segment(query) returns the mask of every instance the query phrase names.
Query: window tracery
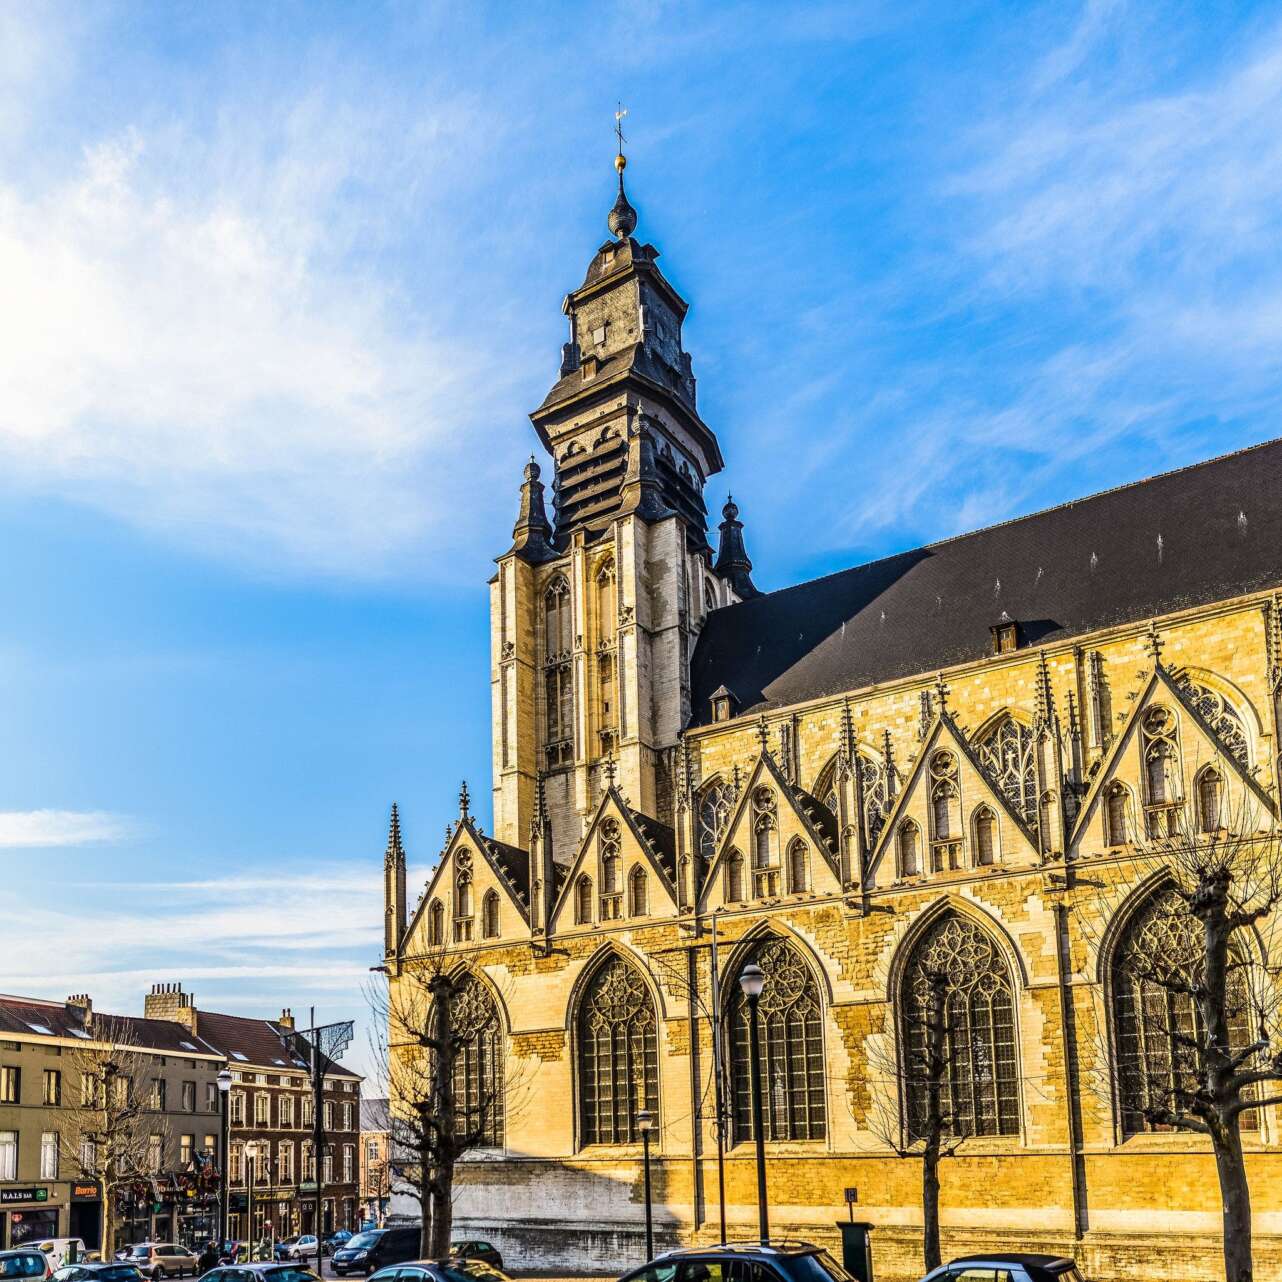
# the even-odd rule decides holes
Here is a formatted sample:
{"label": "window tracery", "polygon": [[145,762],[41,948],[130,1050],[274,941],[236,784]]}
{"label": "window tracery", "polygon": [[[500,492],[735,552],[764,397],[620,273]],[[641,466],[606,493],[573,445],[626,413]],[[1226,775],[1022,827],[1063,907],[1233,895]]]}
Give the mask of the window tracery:
{"label": "window tracery", "polygon": [[976,745],[976,755],[992,783],[1030,828],[1036,828],[1038,820],[1038,801],[1036,772],[1035,741],[1032,731],[1007,713]]}
{"label": "window tracery", "polygon": [[652,998],[642,978],[630,963],[615,955],[601,965],[582,996],[578,1018],[578,1035],[581,1137],[583,1145],[639,1143],[637,1115],[642,1108],[658,1114],[657,1022]]}
{"label": "window tracery", "polygon": [[979,925],[955,912],[947,912],[935,921],[918,940],[906,966],[900,1000],[905,1061],[907,1128],[910,1138],[922,1138],[927,1114],[928,1015],[932,983],[942,977],[945,988],[945,1067],[942,1084],[945,1133],[955,1136],[1019,1134],[1018,1068],[1016,1056],[1013,989],[1008,967],[992,938]]}
{"label": "window tracery", "polygon": [[1145,797],[1146,830],[1150,839],[1177,835],[1183,798],[1179,770],[1179,759],[1176,718],[1170,710],[1155,704],[1142,715],[1140,731]]}
{"label": "window tracery", "polygon": [[962,836],[960,822],[960,797],[958,764],[954,753],[939,750],[930,760],[930,777],[931,853],[932,871],[957,870],[962,866]]}
{"label": "window tracery", "polygon": [[1189,701],[1191,705],[1208,724],[1229,754],[1246,770],[1250,767],[1250,752],[1245,723],[1241,714],[1225,696],[1207,686],[1195,681],[1186,672],[1176,678],[1175,683]]}
{"label": "window tracery", "polygon": [[600,920],[604,921],[617,920],[622,916],[621,857],[621,842],[619,825],[614,819],[607,819],[602,823],[599,838],[599,848],[601,887]]}
{"label": "window tracery", "polygon": [[496,1005],[486,986],[474,976],[469,976],[455,989],[450,1008],[451,1021],[455,1040],[453,1087],[457,1111],[455,1125],[458,1135],[477,1134],[483,1147],[502,1147],[504,1142],[505,1116],[503,1054],[503,1037]]}
{"label": "window tracery", "polygon": [[[758,1008],[759,1020],[764,1138],[769,1141],[822,1140],[826,1134],[825,1070],[822,1040],[822,1006],[816,980],[798,949],[787,940],[771,936],[758,945],[743,962],[754,961],[766,974]],[[736,1141],[753,1139],[752,1119],[748,1005],[737,980],[730,986],[731,1065],[733,1125]]]}
{"label": "window tracery", "polygon": [[712,860],[726,828],[735,798],[734,789],[730,783],[715,778],[701,790],[697,804],[698,834],[699,851],[705,860]]}
{"label": "window tracery", "polygon": [[[1200,926],[1174,885],[1157,889],[1128,923],[1116,946],[1111,967],[1113,1018],[1120,1120],[1123,1134],[1170,1129],[1162,1114],[1186,1109],[1192,1093],[1197,1089],[1197,1046],[1204,1036],[1200,1012],[1191,994],[1183,989],[1199,983],[1203,952]],[[1241,952],[1234,947],[1229,978],[1229,1044],[1234,1052],[1246,1048],[1252,1039],[1248,986]],[[1241,1114],[1242,1129],[1258,1130],[1258,1118],[1253,1110]]]}
{"label": "window tracery", "polygon": [[754,792],[752,800],[753,832],[753,891],[757,898],[778,897],[780,885],[780,875],[777,859],[777,812],[775,796],[772,790],[766,787],[760,787]]}

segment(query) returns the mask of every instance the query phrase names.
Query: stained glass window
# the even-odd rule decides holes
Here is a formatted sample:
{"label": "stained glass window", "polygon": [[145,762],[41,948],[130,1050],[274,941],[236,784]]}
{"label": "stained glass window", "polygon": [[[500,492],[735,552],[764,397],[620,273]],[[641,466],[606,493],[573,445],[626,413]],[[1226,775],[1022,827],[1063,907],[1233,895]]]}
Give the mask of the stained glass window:
{"label": "stained glass window", "polygon": [[504,1141],[504,1104],[503,1039],[497,1010],[489,990],[474,976],[466,976],[455,989],[451,1004],[451,1024],[456,1050],[453,1081],[457,1134],[477,1133],[485,1146],[501,1147]]}
{"label": "stained glass window", "polygon": [[610,957],[593,976],[583,996],[578,1017],[578,1036],[581,1136],[583,1145],[638,1143],[641,1139],[636,1120],[640,1109],[658,1112],[657,1021],[650,993],[636,968],[619,956]]}
{"label": "stained glass window", "polygon": [[[763,1092],[762,1103],[765,1139],[786,1141],[822,1140],[826,1133],[825,1069],[822,1038],[822,1007],[817,983],[799,950],[785,939],[770,937],[761,942],[743,962],[754,961],[765,972],[765,982],[759,1001],[759,1033]],[[753,1139],[748,1004],[736,979],[730,988],[731,1072],[734,1135],[738,1141]]]}
{"label": "stained glass window", "polygon": [[1037,790],[1034,737],[1031,730],[1007,714],[976,744],[976,753],[991,781],[1029,826],[1035,828],[1038,820]]}
{"label": "stained glass window", "polygon": [[1186,674],[1182,674],[1176,682],[1191,704],[1209,725],[1227,752],[1245,768],[1249,768],[1249,747],[1243,718],[1236,708],[1222,695],[1206,686],[1196,682]]}
{"label": "stained glass window", "polygon": [[907,966],[900,998],[908,1131],[911,1138],[923,1137],[927,1116],[929,1011],[931,982],[941,977],[945,988],[945,1038],[942,1104],[944,1132],[953,1136],[1015,1134],[1019,1132],[1018,1074],[1016,1053],[1013,992],[1008,968],[994,941],[979,925],[952,911],[939,917],[917,942]]}
{"label": "stained glass window", "polygon": [[719,780],[713,780],[700,792],[697,805],[698,839],[700,853],[705,860],[711,860],[715,855],[726,826],[734,799],[734,791],[730,784]]}

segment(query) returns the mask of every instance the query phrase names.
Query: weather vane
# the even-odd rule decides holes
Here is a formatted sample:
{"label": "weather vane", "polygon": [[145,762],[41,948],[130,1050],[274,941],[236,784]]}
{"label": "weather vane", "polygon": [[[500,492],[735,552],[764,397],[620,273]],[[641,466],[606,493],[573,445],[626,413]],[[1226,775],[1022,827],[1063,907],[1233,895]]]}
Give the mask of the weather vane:
{"label": "weather vane", "polygon": [[622,120],[628,113],[627,109],[619,101],[615,114],[615,131],[617,142],[617,153],[622,156],[624,142],[626,141],[622,128]]}

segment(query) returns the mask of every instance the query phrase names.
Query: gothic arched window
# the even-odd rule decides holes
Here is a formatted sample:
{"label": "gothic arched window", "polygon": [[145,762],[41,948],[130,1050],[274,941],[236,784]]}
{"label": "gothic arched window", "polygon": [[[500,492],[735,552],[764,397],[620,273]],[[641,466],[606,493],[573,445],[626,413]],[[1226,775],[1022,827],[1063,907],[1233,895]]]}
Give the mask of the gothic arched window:
{"label": "gothic arched window", "polygon": [[495,1002],[486,986],[474,976],[468,976],[454,989],[450,1011],[456,1054],[453,1076],[454,1097],[456,1110],[456,1132],[460,1135],[476,1135],[484,1147],[503,1147],[505,1115],[503,1054],[503,1035]]}
{"label": "gothic arched window", "polygon": [[957,760],[953,752],[941,751],[934,754],[930,763],[930,780],[931,850],[932,871],[956,870],[961,867],[962,838],[960,814],[960,797]]}
{"label": "gothic arched window", "polygon": [[[783,938],[769,937],[756,946],[743,962],[754,961],[766,974],[759,1004],[762,1104],[765,1139],[786,1141],[822,1140],[826,1133],[825,1070],[822,1033],[822,1006],[816,979],[798,949]],[[748,1004],[736,977],[727,990],[730,994],[732,1108],[735,1140],[746,1141],[753,1138],[752,1119]]]}
{"label": "gothic arched window", "polygon": [[870,846],[875,845],[884,829],[891,803],[887,768],[881,761],[861,752],[858,756],[866,835]]}
{"label": "gothic arched window", "polygon": [[1034,736],[1031,730],[1007,713],[975,745],[978,758],[993,783],[1016,811],[1030,827],[1036,827],[1038,816]]}
{"label": "gothic arched window", "polygon": [[975,814],[974,823],[974,862],[976,866],[993,866],[996,861],[996,821],[992,810],[987,806],[981,806]]}
{"label": "gothic arched window", "polygon": [[807,845],[799,837],[790,844],[788,854],[788,865],[789,893],[795,894],[804,893],[809,887],[809,859]]}
{"label": "gothic arched window", "polygon": [[1250,753],[1244,718],[1228,699],[1213,689],[1195,681],[1186,673],[1176,678],[1176,683],[1199,714],[1207,723],[1227,752],[1245,768],[1250,767]]}
{"label": "gothic arched window", "polygon": [[616,673],[614,657],[612,653],[598,655],[598,690],[601,746],[603,752],[610,752],[617,726],[618,708],[615,677]]}
{"label": "gothic arched window", "polygon": [[617,821],[608,818],[601,826],[599,841],[600,875],[601,879],[601,905],[600,920],[618,920],[622,914],[621,857],[620,829]]}
{"label": "gothic arched window", "polygon": [[580,925],[592,923],[593,918],[592,908],[593,887],[591,878],[585,874],[580,876],[575,885],[575,922]]}
{"label": "gothic arched window", "polygon": [[657,1018],[650,992],[634,965],[614,955],[596,971],[582,997],[577,1020],[581,1143],[585,1145],[637,1143],[641,1139],[636,1120],[640,1109],[658,1112]]}
{"label": "gothic arched window", "polygon": [[735,797],[734,790],[730,784],[715,778],[703,787],[697,799],[698,844],[700,853],[706,861],[714,857],[721,838],[724,833]]}
{"label": "gothic arched window", "polygon": [[434,946],[441,946],[444,942],[444,907],[440,900],[433,899],[428,909],[428,944]]}
{"label": "gothic arched window", "polygon": [[608,558],[601,566],[596,574],[598,624],[600,641],[608,643],[614,639],[617,628],[617,589],[615,563],[613,558]]}
{"label": "gothic arched window", "polygon": [[897,834],[898,874],[900,878],[916,877],[921,875],[921,864],[919,830],[916,823],[908,818],[900,824]]}
{"label": "gothic arched window", "polygon": [[[1188,1109],[1191,1094],[1197,1087],[1197,1048],[1203,1037],[1200,1012],[1188,989],[1198,983],[1203,955],[1201,928],[1174,885],[1167,885],[1154,891],[1129,921],[1117,941],[1110,968],[1113,1026],[1119,1111],[1122,1133],[1169,1129],[1164,1114]],[[1249,996],[1241,951],[1233,947],[1229,980],[1229,1044],[1232,1051],[1243,1050],[1252,1041]],[[1255,1112],[1241,1113],[1242,1129],[1259,1129]]]}
{"label": "gothic arched window", "polygon": [[1129,840],[1129,819],[1130,799],[1128,789],[1121,782],[1113,782],[1107,791],[1105,801],[1105,834],[1106,844],[1110,846],[1126,845]]}
{"label": "gothic arched window", "polygon": [[967,918],[950,911],[941,916],[921,935],[908,960],[899,997],[908,1133],[911,1138],[922,1138],[927,1126],[931,1072],[928,1054],[933,985],[943,984],[944,1054],[940,1081],[943,1131],[952,1136],[1016,1134],[1020,1131],[1013,988],[1007,964],[987,932]]}
{"label": "gothic arched window", "polygon": [[484,938],[497,938],[500,934],[500,906],[498,893],[491,889],[484,896],[482,906],[482,933]]}
{"label": "gothic arched window", "polygon": [[1150,839],[1174,836],[1178,830],[1180,804],[1183,799],[1179,775],[1179,759],[1176,721],[1173,713],[1165,707],[1155,706],[1146,709],[1141,721],[1141,739],[1147,832]]}
{"label": "gothic arched window", "polygon": [[629,875],[629,917],[643,917],[648,915],[648,895],[647,876],[644,868],[639,864],[634,866]]}
{"label": "gothic arched window", "polygon": [[457,873],[455,879],[454,910],[454,942],[465,942],[472,939],[473,914],[472,895],[472,877],[469,868],[463,867]]}
{"label": "gothic arched window", "polygon": [[1200,832],[1209,833],[1216,832],[1223,827],[1223,781],[1219,772],[1214,766],[1208,766],[1202,770],[1197,779],[1196,792],[1198,804],[1198,816]]}
{"label": "gothic arched window", "polygon": [[760,787],[754,793],[752,803],[753,835],[753,867],[754,895],[759,898],[776,897],[779,893],[780,878],[777,863],[777,817],[774,793],[768,788]]}
{"label": "gothic arched window", "polygon": [[725,900],[730,903],[741,903],[745,900],[744,889],[744,863],[742,855],[736,850],[731,850],[727,856],[725,864]]}
{"label": "gothic arched window", "polygon": [[565,575],[558,575],[547,588],[544,597],[545,623],[545,656],[548,661],[567,656],[572,648],[572,611],[570,587]]}
{"label": "gothic arched window", "polygon": [[814,796],[827,808],[835,818],[838,814],[837,779],[837,768],[838,760],[835,756],[822,770],[816,780],[812,791]]}

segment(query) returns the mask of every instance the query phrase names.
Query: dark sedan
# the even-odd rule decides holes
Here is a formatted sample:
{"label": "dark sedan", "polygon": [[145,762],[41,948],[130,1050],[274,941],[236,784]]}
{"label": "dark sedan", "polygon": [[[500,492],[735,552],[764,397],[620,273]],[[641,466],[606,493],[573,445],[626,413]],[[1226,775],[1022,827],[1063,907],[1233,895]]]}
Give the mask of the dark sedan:
{"label": "dark sedan", "polygon": [[201,1282],[321,1282],[317,1274],[309,1268],[297,1264],[287,1263],[258,1262],[220,1266],[203,1275]]}
{"label": "dark sedan", "polygon": [[53,1282],[141,1282],[141,1274],[135,1265],[116,1261],[106,1262],[84,1262],[63,1266],[53,1273]]}
{"label": "dark sedan", "polygon": [[511,1282],[507,1275],[489,1265],[477,1260],[452,1257],[444,1261],[412,1261],[377,1271],[370,1277],[369,1282]]}

